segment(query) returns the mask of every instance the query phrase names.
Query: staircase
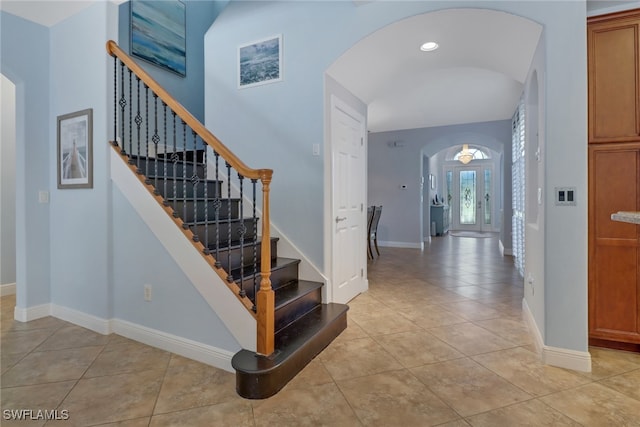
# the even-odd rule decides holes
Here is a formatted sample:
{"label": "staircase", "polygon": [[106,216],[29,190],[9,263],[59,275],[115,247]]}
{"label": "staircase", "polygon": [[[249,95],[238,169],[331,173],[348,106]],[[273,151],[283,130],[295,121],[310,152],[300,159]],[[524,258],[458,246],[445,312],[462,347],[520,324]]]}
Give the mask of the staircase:
{"label": "staircase", "polygon": [[[271,238],[267,220],[258,233],[257,198],[256,184],[260,180],[263,185],[263,217],[268,219],[270,170],[251,170],[238,160],[198,122],[165,92],[141,69],[114,42],[109,42],[106,49],[114,57],[115,115],[113,147],[146,186],[213,268],[227,283],[229,292],[233,292],[256,319],[256,324],[247,324],[246,328],[257,328],[257,348],[262,354],[243,349],[233,356],[232,365],[236,372],[236,390],[240,396],[251,399],[261,399],[274,395],[336,337],[346,328],[348,306],[341,304],[322,304],[322,283],[299,279],[298,270],[300,260],[278,256],[278,238]],[[140,115],[143,110],[151,111],[147,118]],[[231,173],[232,168],[243,171],[236,174]]]}

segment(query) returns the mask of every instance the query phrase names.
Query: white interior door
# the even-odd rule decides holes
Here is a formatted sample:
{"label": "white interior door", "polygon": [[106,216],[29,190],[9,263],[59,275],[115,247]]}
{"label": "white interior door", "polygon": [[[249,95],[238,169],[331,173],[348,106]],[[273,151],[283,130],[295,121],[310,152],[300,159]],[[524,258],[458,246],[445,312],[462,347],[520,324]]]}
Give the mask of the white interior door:
{"label": "white interior door", "polygon": [[450,210],[452,217],[452,229],[456,230],[479,231],[492,231],[494,219],[493,210],[493,170],[491,165],[481,165],[479,166],[472,166],[456,167],[453,172],[452,194]]}
{"label": "white interior door", "polygon": [[336,100],[332,104],[331,120],[332,126],[331,134],[332,166],[332,218],[331,222],[333,235],[332,254],[332,280],[333,302],[346,303],[366,289],[364,271],[366,260],[365,241],[366,237],[364,203],[365,152],[364,147],[364,119]]}

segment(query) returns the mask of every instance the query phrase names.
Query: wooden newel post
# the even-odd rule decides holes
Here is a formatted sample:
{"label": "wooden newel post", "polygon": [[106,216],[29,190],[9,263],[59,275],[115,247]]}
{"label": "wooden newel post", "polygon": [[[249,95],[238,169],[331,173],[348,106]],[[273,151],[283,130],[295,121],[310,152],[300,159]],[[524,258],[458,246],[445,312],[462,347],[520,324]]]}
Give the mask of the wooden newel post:
{"label": "wooden newel post", "polygon": [[262,219],[261,266],[261,276],[260,287],[256,298],[257,320],[257,353],[262,355],[269,356],[274,352],[274,322],[275,298],[270,279],[271,271],[269,200],[270,183],[272,176],[272,170],[262,170],[261,177],[263,196]]}

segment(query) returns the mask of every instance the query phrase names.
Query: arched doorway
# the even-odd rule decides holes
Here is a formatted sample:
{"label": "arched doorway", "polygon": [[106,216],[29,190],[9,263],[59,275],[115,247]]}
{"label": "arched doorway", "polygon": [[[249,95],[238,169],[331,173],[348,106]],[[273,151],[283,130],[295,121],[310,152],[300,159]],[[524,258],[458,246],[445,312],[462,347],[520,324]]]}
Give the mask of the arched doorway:
{"label": "arched doorway", "polygon": [[1,121],[1,128],[0,166],[1,183],[0,198],[0,295],[4,296],[15,293],[16,273],[16,138],[16,117],[15,113],[16,99],[16,87],[5,75],[0,74]]}

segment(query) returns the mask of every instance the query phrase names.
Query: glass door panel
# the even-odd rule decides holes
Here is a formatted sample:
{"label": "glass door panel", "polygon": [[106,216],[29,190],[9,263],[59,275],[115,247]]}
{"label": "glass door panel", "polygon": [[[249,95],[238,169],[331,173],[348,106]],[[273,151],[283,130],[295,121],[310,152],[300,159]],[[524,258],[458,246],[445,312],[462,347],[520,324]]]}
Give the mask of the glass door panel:
{"label": "glass door panel", "polygon": [[459,211],[460,213],[459,221],[461,225],[476,225],[477,222],[476,217],[476,194],[477,190],[476,185],[476,170],[461,170],[459,175],[460,187],[459,199],[460,207]]}
{"label": "glass door panel", "polygon": [[491,213],[492,208],[491,197],[492,190],[491,192],[492,184],[491,169],[485,169],[484,172],[484,224],[489,226],[492,222]]}

